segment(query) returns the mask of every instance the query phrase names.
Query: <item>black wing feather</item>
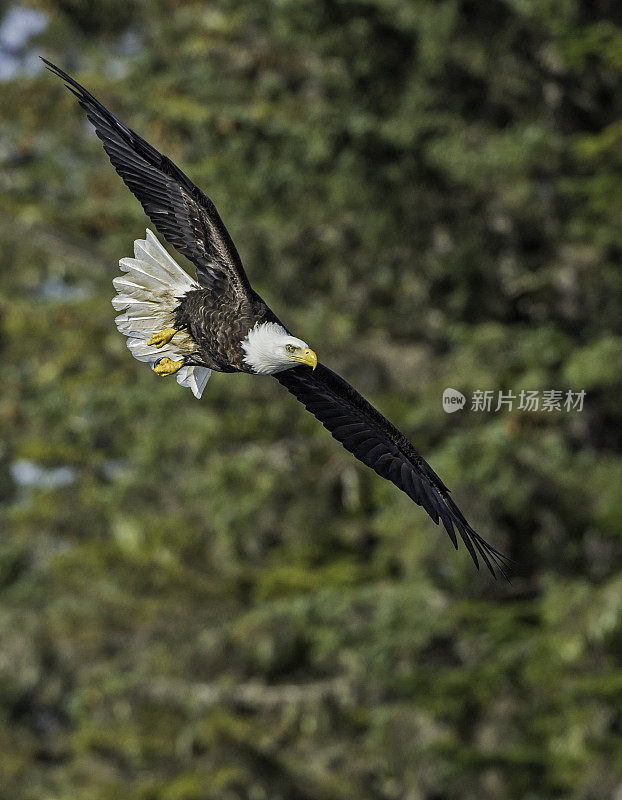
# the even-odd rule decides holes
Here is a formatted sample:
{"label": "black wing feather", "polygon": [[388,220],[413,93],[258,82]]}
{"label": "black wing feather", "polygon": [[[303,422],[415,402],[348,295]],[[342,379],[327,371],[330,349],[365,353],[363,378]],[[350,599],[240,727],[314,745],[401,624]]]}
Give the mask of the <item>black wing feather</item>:
{"label": "black wing feather", "polygon": [[273,375],[291,393],[356,457],[383,477],[391,481],[426,511],[436,524],[442,522],[456,549],[458,545],[456,531],[463,541],[475,564],[479,568],[478,554],[495,578],[497,570],[507,578],[503,565],[509,559],[485,541],[469,524],[451,497],[446,486],[403,434],[399,431],[350,385],[338,375],[319,363],[314,371],[303,365]]}
{"label": "black wing feather", "polygon": [[170,244],[195,264],[199,283],[204,286],[231,284],[237,293],[249,296],[252,291],[237,251],[212,201],[170,160],[118,119],[89,92],[63,70],[42,58],[49,69],[64,80],[85,111],[114,167],[129,189],[135,195],[158,230]]}

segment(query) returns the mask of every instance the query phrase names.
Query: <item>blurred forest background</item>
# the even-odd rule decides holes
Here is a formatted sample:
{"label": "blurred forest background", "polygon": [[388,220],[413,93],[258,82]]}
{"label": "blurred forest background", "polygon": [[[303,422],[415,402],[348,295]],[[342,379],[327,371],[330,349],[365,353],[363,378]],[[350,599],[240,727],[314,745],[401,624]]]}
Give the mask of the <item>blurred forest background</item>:
{"label": "blurred forest background", "polygon": [[[159,0],[44,1],[0,4],[0,362],[2,369],[0,400],[0,796],[4,800],[491,800],[501,798],[622,799],[622,270],[622,5],[616,0],[231,0],[204,2]],[[73,97],[39,64],[39,53],[70,71],[137,131],[179,163],[216,202],[256,287],[288,324],[407,434],[453,490],[455,498],[481,534],[517,560],[511,586],[479,572],[406,496],[353,460],[274,380],[215,374],[201,401],[132,359],[113,323],[111,281],[148,219],[119,179]],[[583,412],[443,413],[440,396],[447,385],[460,390],[586,390]]]}

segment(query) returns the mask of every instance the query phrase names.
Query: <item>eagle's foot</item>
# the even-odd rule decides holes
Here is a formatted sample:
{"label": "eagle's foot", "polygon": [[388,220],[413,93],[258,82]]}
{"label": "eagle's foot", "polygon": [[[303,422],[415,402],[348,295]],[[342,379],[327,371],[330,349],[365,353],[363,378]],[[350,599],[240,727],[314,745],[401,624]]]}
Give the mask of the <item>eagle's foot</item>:
{"label": "eagle's foot", "polygon": [[163,377],[174,374],[183,366],[183,359],[181,360],[175,361],[165,356],[155,363],[153,369],[155,373],[161,377]]}
{"label": "eagle's foot", "polygon": [[155,333],[151,337],[148,342],[148,346],[155,345],[158,349],[169,343],[174,336],[178,331],[173,328],[168,328]]}

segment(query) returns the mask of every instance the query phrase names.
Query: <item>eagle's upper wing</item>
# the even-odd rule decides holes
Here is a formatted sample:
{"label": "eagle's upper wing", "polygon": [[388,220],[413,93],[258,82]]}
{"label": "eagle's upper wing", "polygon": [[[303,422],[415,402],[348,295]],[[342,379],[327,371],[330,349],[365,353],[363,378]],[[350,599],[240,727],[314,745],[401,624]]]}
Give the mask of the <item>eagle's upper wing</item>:
{"label": "eagle's upper wing", "polygon": [[457,550],[456,529],[479,569],[478,553],[495,578],[495,567],[505,576],[504,561],[509,560],[474,531],[450,496],[449,491],[437,475],[406,438],[347,382],[322,364],[318,364],[315,372],[303,365],[277,373],[273,376],[294,395],[355,457],[392,482],[426,510],[436,524],[441,520]]}
{"label": "eagle's upper wing", "polygon": [[167,241],[196,265],[198,282],[205,287],[228,283],[240,294],[248,295],[251,290],[238,253],[212,201],[194,185],[179,168],[119,120],[68,74],[45,59],[42,59],[51,71],[64,79],[86,113],[113,165],[128,187],[141,203],[146,213]]}

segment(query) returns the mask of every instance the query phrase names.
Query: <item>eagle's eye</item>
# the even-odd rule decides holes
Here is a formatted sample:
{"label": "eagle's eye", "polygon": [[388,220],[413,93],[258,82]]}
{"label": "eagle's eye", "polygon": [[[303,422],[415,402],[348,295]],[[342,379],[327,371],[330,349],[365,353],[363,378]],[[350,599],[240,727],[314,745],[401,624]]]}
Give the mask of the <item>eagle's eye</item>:
{"label": "eagle's eye", "polygon": [[287,344],[286,346],[286,350],[291,353],[294,353],[298,348],[295,346],[291,344]]}

